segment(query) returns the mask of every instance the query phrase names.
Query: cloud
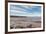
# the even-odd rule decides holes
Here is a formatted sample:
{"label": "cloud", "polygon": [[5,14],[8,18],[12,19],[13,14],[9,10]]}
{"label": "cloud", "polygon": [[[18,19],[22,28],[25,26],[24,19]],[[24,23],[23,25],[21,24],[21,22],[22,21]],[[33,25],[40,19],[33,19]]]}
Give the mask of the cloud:
{"label": "cloud", "polygon": [[23,13],[23,14],[28,12],[20,11],[17,10],[14,12],[19,13]]}
{"label": "cloud", "polygon": [[[14,6],[16,7],[11,6],[11,10],[18,10],[22,11],[26,11],[28,10],[18,7]],[[22,5],[22,7],[23,7],[23,6]]]}
{"label": "cloud", "polygon": [[12,15],[16,16],[14,15],[21,16],[40,16],[40,10],[35,10],[40,8],[36,6],[24,5],[18,5],[20,6],[16,5],[14,8],[12,5],[11,9],[10,13],[11,11],[11,15]]}
{"label": "cloud", "polygon": [[29,9],[27,8],[32,8],[32,6],[28,5],[22,5],[22,7],[26,8]]}
{"label": "cloud", "polygon": [[42,15],[38,15],[28,14],[24,14],[18,13],[20,14],[14,14],[14,13],[10,15],[15,16],[23,16],[32,17],[36,17],[34,16],[40,17]]}
{"label": "cloud", "polygon": [[28,12],[16,10],[11,10],[11,12],[9,13],[14,14],[12,13],[17,14],[26,14]]}

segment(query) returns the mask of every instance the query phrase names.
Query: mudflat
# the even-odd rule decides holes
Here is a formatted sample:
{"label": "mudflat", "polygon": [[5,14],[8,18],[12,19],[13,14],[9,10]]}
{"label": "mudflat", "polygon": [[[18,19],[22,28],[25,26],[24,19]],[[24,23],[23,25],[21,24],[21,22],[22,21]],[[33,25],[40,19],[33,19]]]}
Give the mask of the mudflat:
{"label": "mudflat", "polygon": [[14,16],[10,17],[10,27],[11,29],[22,28],[40,28],[41,26],[41,17],[31,17],[19,16],[15,16],[13,17]]}

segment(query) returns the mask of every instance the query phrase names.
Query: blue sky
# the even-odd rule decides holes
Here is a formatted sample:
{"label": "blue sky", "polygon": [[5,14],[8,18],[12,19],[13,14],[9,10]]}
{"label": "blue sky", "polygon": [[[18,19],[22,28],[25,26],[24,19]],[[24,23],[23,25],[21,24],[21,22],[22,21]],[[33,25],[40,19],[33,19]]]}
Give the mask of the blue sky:
{"label": "blue sky", "polygon": [[41,6],[36,6],[24,5],[10,5],[10,15],[15,16],[41,16]]}

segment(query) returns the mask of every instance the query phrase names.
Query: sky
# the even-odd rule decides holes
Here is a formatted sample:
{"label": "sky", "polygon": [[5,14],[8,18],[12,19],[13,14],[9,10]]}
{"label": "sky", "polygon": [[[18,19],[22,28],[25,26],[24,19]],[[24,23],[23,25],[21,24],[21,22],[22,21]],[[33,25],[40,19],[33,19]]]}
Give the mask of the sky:
{"label": "sky", "polygon": [[24,5],[12,5],[11,3],[10,8],[10,16],[31,16],[32,17],[37,16],[41,16],[41,6],[36,6]]}

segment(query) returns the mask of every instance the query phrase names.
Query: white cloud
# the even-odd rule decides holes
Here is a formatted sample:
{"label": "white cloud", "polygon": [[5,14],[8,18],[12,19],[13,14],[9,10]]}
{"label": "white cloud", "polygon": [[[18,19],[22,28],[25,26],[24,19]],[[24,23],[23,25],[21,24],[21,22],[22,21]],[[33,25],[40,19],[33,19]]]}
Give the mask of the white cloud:
{"label": "white cloud", "polygon": [[32,7],[31,8],[33,7],[30,5],[22,5],[22,7],[28,8]]}
{"label": "white cloud", "polygon": [[11,14],[14,14],[12,13],[17,14],[24,14],[28,12],[16,10],[11,10]]}
{"label": "white cloud", "polygon": [[22,5],[22,7],[27,8],[28,8],[30,7],[26,5]]}
{"label": "white cloud", "polygon": [[[30,8],[32,11],[32,6],[28,5],[19,5],[23,7],[23,8],[18,7],[14,6],[16,7],[12,7],[12,10],[17,10],[26,11],[28,10],[25,10]],[[24,8],[26,9],[23,9]]]}
{"label": "white cloud", "polygon": [[26,13],[28,12],[20,11],[16,10],[15,12],[18,13]]}
{"label": "white cloud", "polygon": [[[10,10],[17,10],[26,11],[28,10],[18,7],[14,6],[16,7],[14,7]],[[22,5],[22,7],[23,7],[23,6]]]}

